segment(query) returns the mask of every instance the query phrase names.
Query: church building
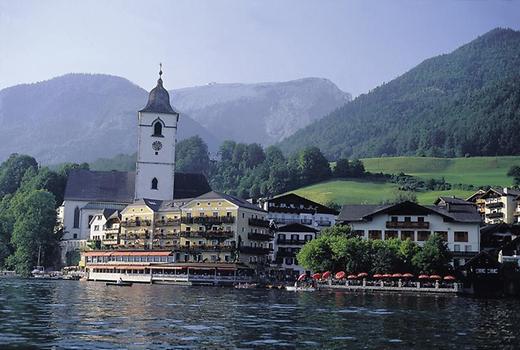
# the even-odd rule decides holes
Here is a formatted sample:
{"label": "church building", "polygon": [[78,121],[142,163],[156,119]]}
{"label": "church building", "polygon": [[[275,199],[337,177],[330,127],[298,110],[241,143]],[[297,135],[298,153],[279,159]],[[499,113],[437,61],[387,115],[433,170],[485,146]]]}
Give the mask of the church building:
{"label": "church building", "polygon": [[179,113],[172,108],[168,91],[163,86],[161,69],[156,87],[151,90],[146,106],[138,112],[138,125],[137,160],[135,172],[75,170],[70,173],[65,192],[64,201],[59,211],[59,217],[63,226],[62,261],[67,265],[72,263],[71,258],[80,249],[85,247],[89,238],[92,219],[107,209],[121,211],[135,201],[145,199],[168,201],[194,198],[212,190],[203,174],[175,173],[175,151]]}

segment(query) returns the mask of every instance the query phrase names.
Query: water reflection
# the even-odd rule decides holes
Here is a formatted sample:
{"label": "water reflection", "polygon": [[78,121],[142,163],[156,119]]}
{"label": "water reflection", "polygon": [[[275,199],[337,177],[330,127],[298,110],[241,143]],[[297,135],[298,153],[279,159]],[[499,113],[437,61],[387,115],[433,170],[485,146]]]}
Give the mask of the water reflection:
{"label": "water reflection", "polygon": [[517,300],[481,300],[455,297],[388,294],[348,294],[336,292],[296,293],[273,290],[238,290],[208,287],[179,287],[155,285],[135,285],[130,288],[107,287],[102,283],[86,282],[9,280],[0,280],[0,349],[9,346],[64,349],[75,348],[139,349],[204,348],[210,349],[233,348],[325,348],[421,348],[439,348],[448,349],[493,347],[502,348],[520,346],[517,334],[520,307]]}

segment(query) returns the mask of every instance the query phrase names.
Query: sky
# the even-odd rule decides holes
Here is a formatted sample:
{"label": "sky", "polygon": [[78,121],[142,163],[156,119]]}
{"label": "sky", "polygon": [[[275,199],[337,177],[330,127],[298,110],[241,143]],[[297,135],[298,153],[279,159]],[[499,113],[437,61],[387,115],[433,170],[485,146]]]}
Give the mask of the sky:
{"label": "sky", "polygon": [[124,77],[146,89],[155,86],[159,62],[163,63],[163,79],[168,89],[207,84],[211,82],[227,83],[240,82],[244,83],[291,80],[306,77],[321,77],[330,79],[341,89],[356,96],[389,81],[430,57],[449,52],[496,27],[507,27],[520,30],[520,1],[394,0],[390,1],[278,0],[221,0],[119,1],[113,0],[91,1],[48,1],[0,0],[0,89],[17,84],[35,82],[72,72],[113,74]]}

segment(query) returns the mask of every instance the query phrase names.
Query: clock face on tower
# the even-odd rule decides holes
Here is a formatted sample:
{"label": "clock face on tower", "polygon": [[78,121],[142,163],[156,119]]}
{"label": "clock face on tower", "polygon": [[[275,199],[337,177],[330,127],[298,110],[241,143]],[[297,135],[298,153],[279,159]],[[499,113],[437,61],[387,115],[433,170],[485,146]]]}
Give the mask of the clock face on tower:
{"label": "clock face on tower", "polygon": [[162,148],[162,143],[159,141],[154,141],[152,144],[152,146],[153,150],[158,151]]}

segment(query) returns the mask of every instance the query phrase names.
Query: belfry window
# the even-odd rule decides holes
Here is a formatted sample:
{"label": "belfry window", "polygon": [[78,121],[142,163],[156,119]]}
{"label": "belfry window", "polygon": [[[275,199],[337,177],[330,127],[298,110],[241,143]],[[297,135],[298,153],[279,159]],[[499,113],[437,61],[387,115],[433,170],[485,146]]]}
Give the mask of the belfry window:
{"label": "belfry window", "polygon": [[156,190],[158,189],[158,182],[157,178],[153,178],[151,184],[151,189]]}
{"label": "belfry window", "polygon": [[160,121],[156,121],[154,125],[154,131],[153,136],[163,136],[162,133],[162,123]]}
{"label": "belfry window", "polygon": [[80,211],[79,207],[76,207],[74,211],[74,217],[73,224],[73,228],[79,228],[80,216]]}

